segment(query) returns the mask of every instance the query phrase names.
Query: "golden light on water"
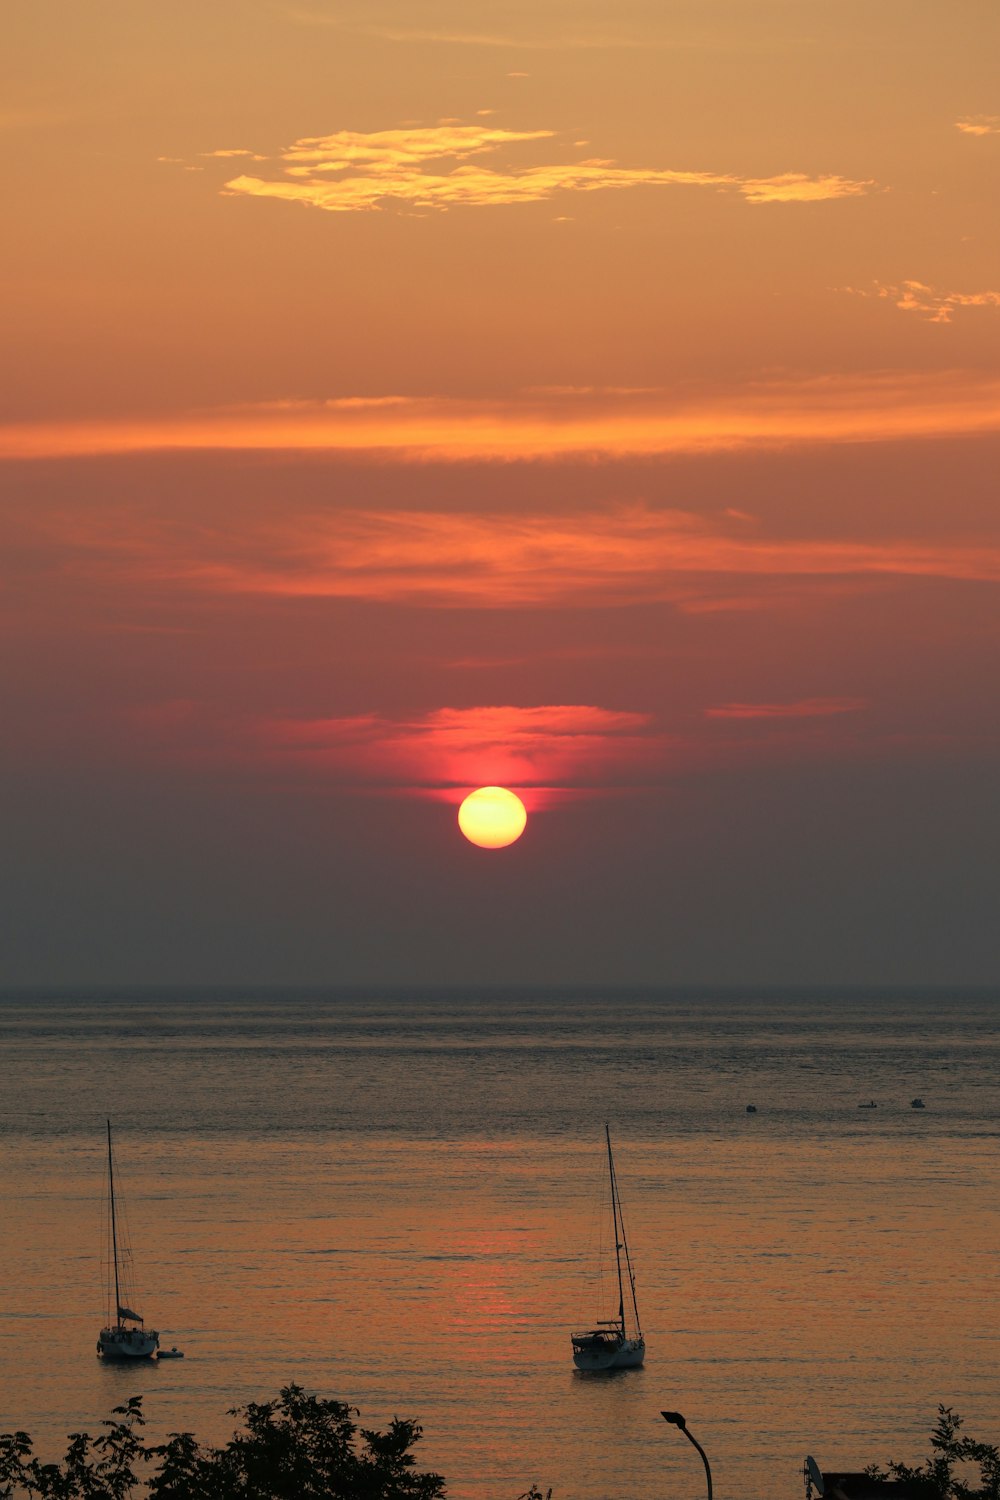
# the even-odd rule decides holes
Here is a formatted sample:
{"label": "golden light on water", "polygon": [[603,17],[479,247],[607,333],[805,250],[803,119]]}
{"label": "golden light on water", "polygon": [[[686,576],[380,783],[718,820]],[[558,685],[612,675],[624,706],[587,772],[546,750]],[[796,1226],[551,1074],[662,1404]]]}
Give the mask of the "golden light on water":
{"label": "golden light on water", "polygon": [[479,787],[466,797],[459,808],[458,821],[461,831],[468,840],[480,847],[493,849],[505,847],[516,841],[524,831],[527,819],[526,809],[520,798],[515,793],[498,786]]}

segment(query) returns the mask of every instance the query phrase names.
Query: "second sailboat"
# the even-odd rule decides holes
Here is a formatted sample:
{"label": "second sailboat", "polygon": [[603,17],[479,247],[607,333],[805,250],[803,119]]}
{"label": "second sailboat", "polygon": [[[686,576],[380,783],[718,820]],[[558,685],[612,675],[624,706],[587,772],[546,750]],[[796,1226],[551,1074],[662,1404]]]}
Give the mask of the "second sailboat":
{"label": "second sailboat", "polygon": [[[595,1328],[571,1335],[574,1364],[579,1370],[602,1371],[642,1366],[646,1346],[639,1320],[634,1275],[622,1216],[621,1203],[608,1125],[605,1125],[618,1291],[618,1318],[599,1320]],[[626,1300],[624,1290],[626,1279],[629,1289],[630,1319],[626,1315]]]}

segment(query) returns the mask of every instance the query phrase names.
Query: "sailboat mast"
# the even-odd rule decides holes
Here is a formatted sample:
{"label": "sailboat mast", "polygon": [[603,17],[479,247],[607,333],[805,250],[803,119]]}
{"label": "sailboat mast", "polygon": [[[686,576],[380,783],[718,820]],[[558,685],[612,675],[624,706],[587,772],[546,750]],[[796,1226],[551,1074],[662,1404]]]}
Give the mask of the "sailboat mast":
{"label": "sailboat mast", "polygon": [[108,1162],[110,1198],[110,1212],[115,1284],[115,1326],[121,1327],[119,1277],[116,1228],[116,1215],[110,1121],[108,1118],[107,1126]]}
{"label": "sailboat mast", "polygon": [[609,1126],[606,1122],[606,1136],[613,1217],[617,1275],[619,1290],[619,1319],[624,1336],[624,1302],[621,1257],[622,1241],[619,1237],[620,1217],[620,1210],[610,1137]]}
{"label": "sailboat mast", "polygon": [[[616,1209],[617,1224],[621,1232],[621,1242],[620,1249],[624,1249],[626,1268],[629,1283],[637,1336],[641,1336],[641,1328],[638,1311],[635,1284],[635,1277],[632,1266],[621,1206],[620,1193],[610,1148],[610,1138],[608,1138],[609,1160],[612,1182],[613,1201]],[[623,1302],[620,1257],[618,1267],[620,1295],[620,1315],[624,1332],[624,1306]]]}
{"label": "sailboat mast", "polygon": [[641,1328],[638,1311],[635,1284],[635,1277],[631,1262],[623,1220],[621,1218],[621,1207],[619,1198],[619,1216],[622,1226],[622,1238],[625,1255],[627,1272],[630,1286],[636,1330],[636,1337],[641,1336]]}

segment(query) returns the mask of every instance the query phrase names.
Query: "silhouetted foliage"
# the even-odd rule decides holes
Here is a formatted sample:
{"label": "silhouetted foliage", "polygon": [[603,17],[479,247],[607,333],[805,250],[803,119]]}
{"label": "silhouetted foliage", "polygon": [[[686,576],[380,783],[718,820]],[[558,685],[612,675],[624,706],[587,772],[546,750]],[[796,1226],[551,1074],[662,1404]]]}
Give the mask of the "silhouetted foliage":
{"label": "silhouetted foliage", "polygon": [[[867,1471],[874,1478],[904,1481],[921,1500],[1000,1500],[1000,1452],[996,1446],[960,1436],[964,1420],[952,1408],[939,1405],[937,1424],[930,1439],[933,1452],[923,1464],[912,1466],[890,1461],[886,1470],[872,1464]],[[968,1484],[969,1470],[955,1472],[958,1465],[977,1465],[980,1482],[978,1486]]]}
{"label": "silhouetted foliage", "polygon": [[87,1433],[71,1434],[64,1462],[44,1465],[34,1456],[30,1436],[22,1431],[0,1437],[0,1497],[37,1496],[44,1500],[126,1500],[141,1482],[137,1466],[157,1464],[148,1482],[148,1494],[156,1500],[437,1500],[445,1494],[445,1480],[435,1472],[417,1472],[411,1449],[422,1434],[417,1423],[394,1418],[386,1431],[357,1429],[355,1409],[345,1403],[308,1395],[299,1387],[290,1384],[272,1402],[252,1403],[233,1412],[242,1422],[225,1448],[203,1448],[191,1433],[174,1433],[164,1445],[145,1447],[139,1434],[144,1423],[141,1396],[116,1409],[104,1435],[93,1440]]}
{"label": "silhouetted foliage", "polygon": [[[190,1432],[172,1433],[164,1444],[147,1446],[142,1442],[142,1397],[132,1397],[103,1423],[104,1434],[94,1439],[86,1432],[71,1434],[63,1462],[43,1464],[34,1456],[32,1439],[24,1430],[0,1435],[0,1500],[24,1496],[48,1500],[127,1500],[139,1486],[153,1500],[442,1500],[446,1482],[438,1473],[417,1471],[411,1450],[422,1435],[417,1422],[394,1418],[385,1431],[357,1427],[357,1410],[342,1402],[309,1395],[298,1385],[288,1385],[274,1400],[231,1410],[241,1423],[225,1448],[203,1447]],[[534,1484],[519,1500],[553,1500]]]}
{"label": "silhouetted foliage", "polygon": [[69,1435],[67,1452],[62,1464],[42,1464],[33,1455],[31,1437],[22,1431],[0,1435],[0,1496],[11,1497],[21,1494],[54,1500],[125,1500],[139,1482],[134,1466],[149,1462],[156,1450],[145,1448],[136,1430],[143,1426],[142,1397],[136,1396],[113,1410],[112,1417],[102,1423],[106,1433],[94,1439],[86,1431]]}

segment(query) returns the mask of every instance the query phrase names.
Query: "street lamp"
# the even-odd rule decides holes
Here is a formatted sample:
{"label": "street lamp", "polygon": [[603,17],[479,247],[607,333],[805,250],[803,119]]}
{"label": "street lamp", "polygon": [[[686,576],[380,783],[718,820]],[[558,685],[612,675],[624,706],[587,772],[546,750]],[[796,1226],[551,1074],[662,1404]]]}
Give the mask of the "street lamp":
{"label": "street lamp", "polygon": [[707,1481],[708,1500],[713,1500],[713,1491],[711,1470],[707,1456],[703,1448],[687,1428],[685,1418],[681,1413],[674,1411],[662,1411],[661,1415],[665,1421],[678,1427],[697,1450],[701,1456],[705,1469]]}

